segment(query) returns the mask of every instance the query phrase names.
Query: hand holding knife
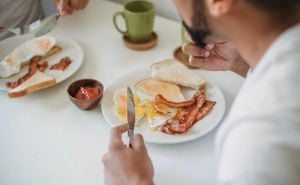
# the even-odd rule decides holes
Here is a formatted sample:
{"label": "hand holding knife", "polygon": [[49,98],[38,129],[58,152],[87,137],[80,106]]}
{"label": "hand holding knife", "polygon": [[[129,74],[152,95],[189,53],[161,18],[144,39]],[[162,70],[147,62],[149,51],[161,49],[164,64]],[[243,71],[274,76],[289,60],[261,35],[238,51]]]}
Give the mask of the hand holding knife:
{"label": "hand holding knife", "polygon": [[129,127],[128,132],[128,147],[132,148],[132,138],[134,135],[135,119],[135,112],[134,97],[132,92],[130,88],[131,87],[127,87],[127,119]]}

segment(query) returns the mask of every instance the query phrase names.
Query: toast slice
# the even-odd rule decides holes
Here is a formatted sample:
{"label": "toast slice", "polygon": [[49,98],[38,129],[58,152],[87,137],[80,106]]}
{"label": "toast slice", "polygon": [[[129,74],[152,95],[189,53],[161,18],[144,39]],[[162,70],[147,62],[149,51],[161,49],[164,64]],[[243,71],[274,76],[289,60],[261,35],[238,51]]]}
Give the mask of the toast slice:
{"label": "toast slice", "polygon": [[36,71],[36,73],[27,80],[17,87],[13,89],[8,92],[8,96],[11,98],[15,98],[19,97],[24,96],[29,93],[52,86],[56,85],[56,81],[54,77],[50,76],[38,71]]}
{"label": "toast slice", "polygon": [[170,101],[180,102],[185,100],[185,99],[178,85],[171,83],[154,79],[148,78],[150,79],[144,79],[140,81],[135,84],[135,88],[143,93],[150,95],[153,99],[156,95],[160,94]]}
{"label": "toast slice", "polygon": [[205,85],[205,81],[203,77],[191,70],[186,67],[186,66],[175,60],[170,59],[164,61],[158,62],[151,65],[151,77],[154,79],[170,82],[177,84],[181,86],[189,87],[193,88],[197,90],[202,86]]}
{"label": "toast slice", "polygon": [[[61,51],[62,49],[60,46],[56,45],[50,49],[45,55],[41,57],[41,60],[45,59]],[[21,68],[22,68],[29,64],[31,60],[29,60],[21,64]]]}

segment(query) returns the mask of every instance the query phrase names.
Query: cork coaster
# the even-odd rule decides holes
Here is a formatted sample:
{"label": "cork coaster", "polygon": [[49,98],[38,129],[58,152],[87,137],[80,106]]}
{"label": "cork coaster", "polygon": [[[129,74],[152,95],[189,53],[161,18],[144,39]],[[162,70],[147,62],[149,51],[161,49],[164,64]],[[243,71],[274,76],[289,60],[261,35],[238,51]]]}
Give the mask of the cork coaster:
{"label": "cork coaster", "polygon": [[130,49],[142,51],[144,50],[148,50],[156,46],[158,41],[158,35],[154,32],[153,32],[149,41],[144,43],[136,43],[131,41],[127,36],[123,36],[123,41],[126,47],[130,48]]}
{"label": "cork coaster", "polygon": [[189,56],[182,51],[181,46],[180,46],[176,48],[173,53],[174,58],[178,60],[180,62],[187,66],[187,67],[191,69],[195,69],[195,67],[189,64]]}

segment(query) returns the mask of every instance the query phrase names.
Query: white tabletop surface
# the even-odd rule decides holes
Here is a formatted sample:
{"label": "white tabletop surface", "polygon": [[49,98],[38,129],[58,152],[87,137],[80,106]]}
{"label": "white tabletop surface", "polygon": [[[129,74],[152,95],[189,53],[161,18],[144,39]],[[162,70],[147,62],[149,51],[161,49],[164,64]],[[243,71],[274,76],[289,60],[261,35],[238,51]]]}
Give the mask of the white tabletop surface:
{"label": "white tabletop surface", "polygon": [[[76,108],[68,99],[66,89],[72,81],[82,78],[90,77],[100,80],[106,87],[119,76],[132,70],[148,66],[153,62],[172,57],[172,52],[180,43],[180,24],[157,16],[155,20],[155,30],[159,36],[159,42],[156,48],[143,52],[139,52],[127,49],[122,43],[121,36],[115,29],[112,22],[113,13],[122,9],[120,5],[105,1],[91,0],[86,10],[61,19],[58,26],[54,32],[68,37],[78,42],[82,47],[85,55],[83,65],[75,75],[57,86],[41,91],[33,93],[25,97],[17,99],[9,99],[5,92],[0,92],[0,149],[0,185],[99,185],[104,184],[103,167],[101,161],[102,155],[106,152],[110,127],[104,119],[99,106],[91,111],[82,111]],[[201,184],[210,185],[216,184],[216,165],[214,157],[214,142],[215,130],[204,137],[187,143],[168,145],[162,145],[146,144],[155,168],[155,183],[159,185],[180,185],[184,184],[191,185]],[[219,86],[223,92],[226,100],[226,114],[243,81],[240,77],[230,72],[205,72],[215,84]]]}

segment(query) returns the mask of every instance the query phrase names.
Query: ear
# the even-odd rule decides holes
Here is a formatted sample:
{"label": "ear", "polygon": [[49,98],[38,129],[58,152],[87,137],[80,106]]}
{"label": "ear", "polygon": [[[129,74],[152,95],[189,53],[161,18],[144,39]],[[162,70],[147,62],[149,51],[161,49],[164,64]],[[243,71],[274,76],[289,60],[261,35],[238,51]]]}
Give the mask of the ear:
{"label": "ear", "polygon": [[221,16],[229,12],[232,7],[233,0],[206,0],[207,8],[208,6],[208,11],[212,16],[217,17]]}

